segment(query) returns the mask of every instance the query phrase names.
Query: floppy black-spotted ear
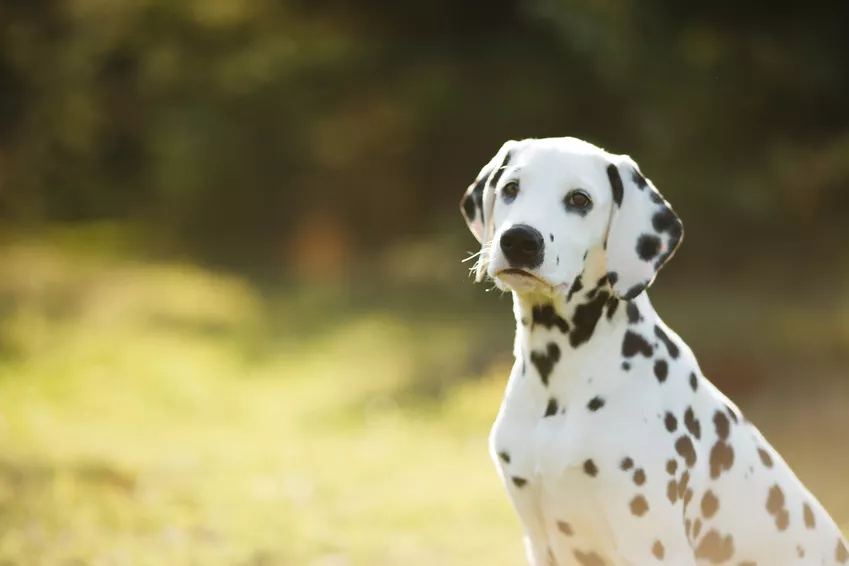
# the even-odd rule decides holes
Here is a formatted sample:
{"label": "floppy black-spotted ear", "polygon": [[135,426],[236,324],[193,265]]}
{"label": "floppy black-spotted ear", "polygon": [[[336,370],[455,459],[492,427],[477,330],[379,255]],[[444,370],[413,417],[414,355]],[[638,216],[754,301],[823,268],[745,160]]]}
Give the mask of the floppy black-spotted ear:
{"label": "floppy black-spotted ear", "polygon": [[475,180],[466,190],[461,200],[460,209],[472,233],[481,245],[481,257],[477,263],[476,281],[482,280],[487,265],[489,249],[488,245],[492,237],[492,213],[494,205],[494,189],[504,169],[508,164],[511,158],[512,152],[518,142],[514,140],[506,141],[495,155],[480,171]]}
{"label": "floppy black-spotted ear", "polygon": [[608,274],[614,292],[623,299],[632,299],[651,285],[658,272],[673,255],[683,239],[683,224],[669,204],[648,179],[642,175],[636,163],[628,156],[614,156],[615,162],[608,165],[607,172],[613,194],[613,203],[606,247]]}

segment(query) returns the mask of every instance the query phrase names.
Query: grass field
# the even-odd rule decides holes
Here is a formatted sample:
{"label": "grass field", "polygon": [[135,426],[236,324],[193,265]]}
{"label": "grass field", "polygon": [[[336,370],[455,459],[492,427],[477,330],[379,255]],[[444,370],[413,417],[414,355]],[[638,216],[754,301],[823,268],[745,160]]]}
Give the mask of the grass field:
{"label": "grass field", "polygon": [[[34,242],[5,244],[0,256],[0,564],[41,565],[412,565],[524,565],[519,525],[507,503],[487,455],[486,438],[500,399],[509,362],[468,339],[482,332],[483,319],[432,315],[412,318],[395,309],[363,308],[332,317],[333,290],[283,292],[270,299],[242,280],[184,265],[128,260]],[[740,402],[838,518],[849,526],[849,379],[829,378],[827,369],[809,369]],[[509,309],[505,300],[500,315],[486,324],[507,326],[494,342],[509,341]]]}

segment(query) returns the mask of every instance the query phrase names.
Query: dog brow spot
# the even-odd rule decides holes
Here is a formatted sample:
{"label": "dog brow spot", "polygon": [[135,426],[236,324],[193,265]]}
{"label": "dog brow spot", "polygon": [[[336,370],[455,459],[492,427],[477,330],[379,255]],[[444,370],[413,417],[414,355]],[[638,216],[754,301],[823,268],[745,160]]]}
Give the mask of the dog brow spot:
{"label": "dog brow spot", "polygon": [[592,477],[596,476],[598,472],[598,468],[592,459],[587,459],[583,465],[583,469],[586,474]]}
{"label": "dog brow spot", "polygon": [[587,407],[590,411],[594,412],[598,410],[603,407],[605,403],[604,399],[599,396],[596,396],[588,402]]}

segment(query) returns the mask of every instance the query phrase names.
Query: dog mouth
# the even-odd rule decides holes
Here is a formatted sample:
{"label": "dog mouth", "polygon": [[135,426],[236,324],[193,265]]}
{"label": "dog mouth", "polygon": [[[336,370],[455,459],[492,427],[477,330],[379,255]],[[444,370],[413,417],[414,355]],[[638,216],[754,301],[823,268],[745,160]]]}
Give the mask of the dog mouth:
{"label": "dog mouth", "polygon": [[550,287],[554,287],[554,285],[538,276],[525,270],[517,268],[509,268],[498,271],[495,277],[502,278],[507,275],[510,278],[516,277],[521,281],[523,285],[535,284]]}

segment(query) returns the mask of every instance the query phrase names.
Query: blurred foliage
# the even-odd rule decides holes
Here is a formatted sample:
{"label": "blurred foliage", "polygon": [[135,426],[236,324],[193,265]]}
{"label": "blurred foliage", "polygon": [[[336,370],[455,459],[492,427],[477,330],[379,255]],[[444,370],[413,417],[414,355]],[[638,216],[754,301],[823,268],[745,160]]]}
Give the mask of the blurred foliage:
{"label": "blurred foliage", "polygon": [[845,32],[846,4],[824,0],[762,6],[721,0],[707,5],[659,0],[497,0],[485,6],[441,0],[394,2],[387,0],[5,0],[0,6],[0,219],[19,226],[118,218],[143,225],[151,246],[199,255],[207,261],[274,273],[291,263],[319,271],[360,252],[437,230],[463,231],[455,210],[461,192],[482,163],[508,138],[574,135],[634,156],[694,228],[691,254],[706,260],[726,254],[729,242],[743,255],[759,242],[771,242],[784,253],[798,240],[786,224],[801,224],[812,241],[837,242],[849,210],[849,37]]}

